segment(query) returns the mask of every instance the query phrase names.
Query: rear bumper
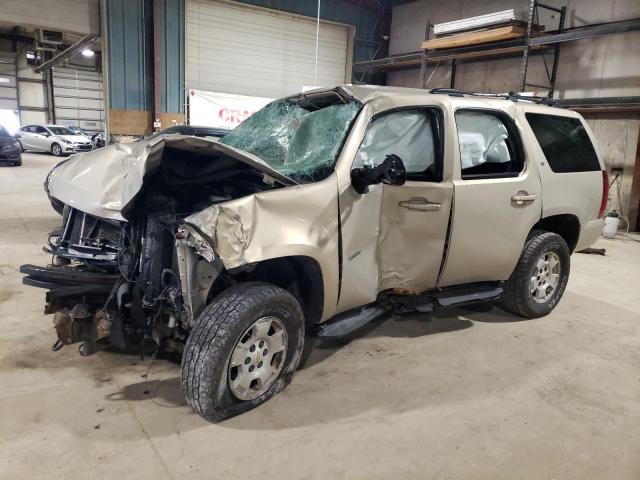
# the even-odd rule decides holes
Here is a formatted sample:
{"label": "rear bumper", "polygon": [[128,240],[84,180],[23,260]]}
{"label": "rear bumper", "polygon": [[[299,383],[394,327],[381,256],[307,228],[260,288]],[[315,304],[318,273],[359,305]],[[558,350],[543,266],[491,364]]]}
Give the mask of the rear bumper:
{"label": "rear bumper", "polygon": [[576,247],[574,251],[579,251],[588,247],[594,244],[599,238],[601,233],[604,226],[604,219],[595,219],[587,222],[581,226],[580,235]]}

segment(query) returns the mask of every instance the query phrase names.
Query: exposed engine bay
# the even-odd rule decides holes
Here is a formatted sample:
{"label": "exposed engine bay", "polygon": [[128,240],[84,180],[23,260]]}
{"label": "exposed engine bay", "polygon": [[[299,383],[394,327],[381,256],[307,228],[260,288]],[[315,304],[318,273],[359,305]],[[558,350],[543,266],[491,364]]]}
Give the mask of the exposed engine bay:
{"label": "exposed engine bay", "polygon": [[95,217],[65,204],[61,228],[51,233],[47,249],[53,256],[52,265],[45,267],[24,265],[25,283],[48,289],[45,313],[53,313],[58,339],[53,348],[81,341],[81,353],[90,354],[96,351],[99,342],[122,348],[136,347],[146,351],[154,351],[158,348],[180,350],[199,311],[206,303],[208,297],[229,286],[240,271],[228,274],[208,243],[202,240],[193,228],[183,223],[184,218],[209,206],[253,193],[278,188],[283,185],[243,163],[228,160],[223,154],[199,153],[165,146],[159,166],[146,177],[142,188],[122,212],[126,221]]}
{"label": "exposed engine bay", "polygon": [[[47,289],[45,313],[53,314],[58,339],[53,348],[82,341],[80,352],[88,356],[103,345],[146,352],[162,350],[180,351],[202,309],[220,292],[237,283],[251,280],[268,281],[295,291],[312,286],[292,287],[293,268],[310,268],[319,277],[317,266],[292,267],[285,258],[280,264],[280,270],[274,275],[271,260],[291,255],[287,242],[298,242],[301,237],[337,249],[336,234],[327,225],[337,228],[338,216],[337,199],[318,193],[331,207],[322,208],[322,202],[312,199],[312,221],[281,214],[280,230],[289,237],[280,237],[271,229],[270,216],[282,209],[287,215],[293,202],[304,204],[288,187],[320,181],[330,175],[346,136],[362,105],[338,89],[326,92],[303,94],[272,102],[219,141],[188,136],[159,137],[129,144],[118,144],[77,156],[55,166],[48,176],[44,186],[54,208],[62,212],[62,226],[50,234],[46,250],[53,256],[50,266],[22,265],[23,283]],[[317,321],[322,310],[323,292],[316,292],[307,303],[312,306],[309,320]],[[269,192],[278,189],[286,198],[274,198]]]}

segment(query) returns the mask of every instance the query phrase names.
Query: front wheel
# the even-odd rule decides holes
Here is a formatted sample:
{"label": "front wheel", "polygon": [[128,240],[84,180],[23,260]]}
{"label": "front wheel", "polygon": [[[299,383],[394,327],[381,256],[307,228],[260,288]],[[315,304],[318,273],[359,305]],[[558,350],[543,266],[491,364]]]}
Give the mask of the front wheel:
{"label": "front wheel", "polygon": [[516,267],[510,278],[505,283],[504,293],[499,306],[510,312],[528,318],[536,318],[546,315],[552,311],[562,297],[568,281],[570,266],[570,251],[564,239],[553,232],[533,231],[527,240],[520,258]]}
{"label": "front wheel", "polygon": [[51,151],[54,156],[61,156],[62,154],[62,150],[61,146],[57,143],[53,143],[51,147]]}
{"label": "front wheel", "polygon": [[289,383],[299,363],[305,339],[304,316],[298,301],[287,291],[266,283],[248,282],[230,288],[216,297],[202,312],[185,345],[182,361],[182,389],[188,403],[199,415],[210,421],[217,422],[254,408],[275,395]]}

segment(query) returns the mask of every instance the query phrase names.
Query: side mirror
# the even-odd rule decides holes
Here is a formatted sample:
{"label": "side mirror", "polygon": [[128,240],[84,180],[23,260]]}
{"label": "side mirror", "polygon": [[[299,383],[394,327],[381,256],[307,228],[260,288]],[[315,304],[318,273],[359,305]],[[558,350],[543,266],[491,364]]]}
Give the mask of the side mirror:
{"label": "side mirror", "polygon": [[50,136],[49,132],[44,132],[40,134],[45,137],[49,137]]}
{"label": "side mirror", "polygon": [[375,167],[369,167],[365,166],[360,168],[356,168],[351,171],[351,181],[353,188],[360,194],[365,194],[368,190],[368,186],[382,183],[390,185],[403,185],[406,181],[406,169],[401,158],[393,154],[387,156],[381,164]]}

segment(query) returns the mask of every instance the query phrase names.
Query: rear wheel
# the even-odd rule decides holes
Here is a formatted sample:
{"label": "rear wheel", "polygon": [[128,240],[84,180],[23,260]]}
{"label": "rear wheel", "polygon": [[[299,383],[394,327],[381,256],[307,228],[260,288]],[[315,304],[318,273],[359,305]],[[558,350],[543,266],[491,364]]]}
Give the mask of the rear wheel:
{"label": "rear wheel", "polygon": [[185,345],[182,362],[182,388],[188,403],[199,415],[210,421],[220,421],[256,407],[276,394],[289,383],[299,363],[304,344],[304,317],[298,301],[287,291],[269,284],[251,282],[234,286],[217,296],[202,312]]}
{"label": "rear wheel", "polygon": [[61,156],[63,152],[61,146],[57,143],[53,143],[51,147],[51,153],[55,156]]}
{"label": "rear wheel", "polygon": [[515,270],[505,284],[505,290],[500,303],[505,310],[529,318],[536,318],[546,315],[552,311],[562,297],[568,280],[570,268],[570,251],[563,238],[553,232],[534,231],[527,240]]}

